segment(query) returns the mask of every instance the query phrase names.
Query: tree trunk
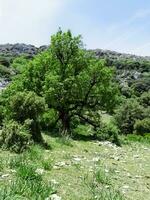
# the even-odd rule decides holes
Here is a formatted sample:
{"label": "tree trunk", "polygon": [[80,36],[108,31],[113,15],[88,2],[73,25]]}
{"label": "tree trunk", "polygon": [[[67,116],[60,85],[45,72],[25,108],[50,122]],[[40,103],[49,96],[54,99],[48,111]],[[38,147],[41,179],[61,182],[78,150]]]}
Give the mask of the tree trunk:
{"label": "tree trunk", "polygon": [[69,134],[70,132],[70,118],[68,114],[69,113],[64,112],[60,112],[59,116],[60,116],[61,121],[62,125],[62,129],[61,132],[62,136],[65,136]]}
{"label": "tree trunk", "polygon": [[43,141],[42,135],[41,134],[41,130],[39,122],[35,121],[33,121],[31,125],[31,129],[32,137],[34,141],[34,142],[38,143],[42,143]]}

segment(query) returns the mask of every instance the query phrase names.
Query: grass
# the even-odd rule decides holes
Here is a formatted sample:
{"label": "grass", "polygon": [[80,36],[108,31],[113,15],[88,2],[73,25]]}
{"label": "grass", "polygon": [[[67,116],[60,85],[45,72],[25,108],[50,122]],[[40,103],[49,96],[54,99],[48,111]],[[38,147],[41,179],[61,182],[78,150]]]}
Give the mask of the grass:
{"label": "grass", "polygon": [[[102,200],[134,200],[149,199],[150,194],[149,173],[149,158],[150,148],[149,143],[141,141],[136,142],[126,137],[127,143],[121,147],[118,147],[96,141],[86,141],[68,140],[63,143],[62,139],[55,137],[56,138],[44,135],[45,140],[51,145],[52,149],[50,150],[46,150],[36,145],[31,147],[31,149],[19,155],[11,153],[7,151],[0,151],[0,200],[44,200],[54,193],[66,200],[95,200],[93,199]],[[9,175],[3,177],[1,175]]]}

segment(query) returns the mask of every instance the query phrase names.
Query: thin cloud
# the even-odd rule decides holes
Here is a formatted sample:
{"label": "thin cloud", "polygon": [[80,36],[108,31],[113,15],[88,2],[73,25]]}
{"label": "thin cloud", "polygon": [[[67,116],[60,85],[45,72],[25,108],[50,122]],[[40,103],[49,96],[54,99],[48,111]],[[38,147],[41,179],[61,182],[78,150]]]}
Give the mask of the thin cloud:
{"label": "thin cloud", "polygon": [[150,14],[150,9],[141,9],[143,10],[138,10],[133,17],[133,19],[137,20],[135,19],[141,19],[149,16]]}
{"label": "thin cloud", "polygon": [[[39,46],[40,45],[45,42],[45,37],[48,35],[50,35],[53,27],[57,18],[60,17],[61,9],[62,11],[65,6],[65,4],[67,0],[59,1],[61,0],[12,0],[14,1],[6,0],[0,0],[0,5],[2,12],[1,11],[0,23],[0,27],[3,27],[3,31],[0,31],[0,43],[5,43],[9,42],[13,43],[20,42],[31,43]],[[46,36],[44,37],[45,34]]]}
{"label": "thin cloud", "polygon": [[140,52],[148,47],[150,47],[150,42],[146,43],[145,44],[134,49],[135,52]]}
{"label": "thin cloud", "polygon": [[141,19],[143,19],[149,16],[150,14],[150,9],[144,9],[142,10],[138,10],[133,16],[123,23],[117,26],[115,26],[116,31],[120,29],[121,30],[127,29],[126,30],[128,31],[126,31],[118,37],[106,45],[105,48],[110,48],[115,45],[115,46],[129,38],[133,37],[134,35],[140,32],[145,29],[145,25],[140,27],[135,30],[133,30],[130,28],[133,23],[134,25],[134,22],[136,22]]}

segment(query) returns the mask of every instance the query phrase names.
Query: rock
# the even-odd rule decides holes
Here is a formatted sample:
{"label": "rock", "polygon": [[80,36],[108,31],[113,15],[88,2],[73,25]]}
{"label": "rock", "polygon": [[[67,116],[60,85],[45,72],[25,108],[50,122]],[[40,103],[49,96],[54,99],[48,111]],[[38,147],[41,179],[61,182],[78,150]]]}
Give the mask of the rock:
{"label": "rock", "polygon": [[135,178],[142,178],[142,176],[138,175],[136,175]]}
{"label": "rock", "polygon": [[9,171],[13,173],[16,173],[16,170],[10,169]]}
{"label": "rock", "polygon": [[81,161],[81,158],[73,158],[74,161],[79,162]]}
{"label": "rock", "polygon": [[98,157],[94,157],[92,160],[92,161],[97,162],[101,159]]}
{"label": "rock", "polygon": [[50,182],[55,185],[56,185],[60,184],[54,179],[53,178]]}
{"label": "rock", "polygon": [[139,155],[133,155],[133,158],[139,158]]}
{"label": "rock", "polygon": [[46,200],[61,200],[62,198],[56,194],[52,194],[51,196],[45,199]]}
{"label": "rock", "polygon": [[40,175],[42,175],[44,173],[44,169],[37,168],[35,172]]}
{"label": "rock", "polygon": [[56,169],[60,169],[62,167],[70,166],[71,165],[69,161],[69,163],[67,162],[62,161],[55,163],[55,164],[53,168]]}
{"label": "rock", "polygon": [[127,185],[125,185],[121,188],[125,189],[129,189],[129,186]]}
{"label": "rock", "polygon": [[110,171],[107,169],[103,170],[107,173]]}
{"label": "rock", "polygon": [[3,179],[4,179],[10,176],[10,174],[3,174],[3,176],[2,174],[0,178]]}

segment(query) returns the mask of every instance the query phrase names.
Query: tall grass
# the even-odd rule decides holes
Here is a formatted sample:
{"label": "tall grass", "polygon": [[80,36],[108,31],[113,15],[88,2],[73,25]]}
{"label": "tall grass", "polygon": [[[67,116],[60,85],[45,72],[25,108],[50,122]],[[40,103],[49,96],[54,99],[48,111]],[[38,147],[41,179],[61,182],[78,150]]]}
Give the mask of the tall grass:
{"label": "tall grass", "polygon": [[29,150],[19,155],[14,156],[10,158],[8,162],[8,166],[4,166],[2,161],[0,164],[0,170],[7,167],[8,168],[15,170],[15,173],[12,180],[10,180],[7,184],[4,182],[0,189],[0,200],[43,200],[47,198],[53,193],[55,192],[55,190],[52,184],[47,181],[43,179],[42,175],[37,173],[38,166],[39,167],[46,169],[44,170],[48,170],[52,169],[51,160],[44,160],[43,157],[44,150],[38,146],[32,146]]}
{"label": "tall grass", "polygon": [[110,177],[106,174],[102,168],[98,168],[90,177],[89,175],[85,176],[84,181],[89,190],[91,198],[90,196],[89,200],[124,200],[124,199],[123,195],[118,191],[120,190],[115,190],[113,187],[113,183],[112,185]]}

